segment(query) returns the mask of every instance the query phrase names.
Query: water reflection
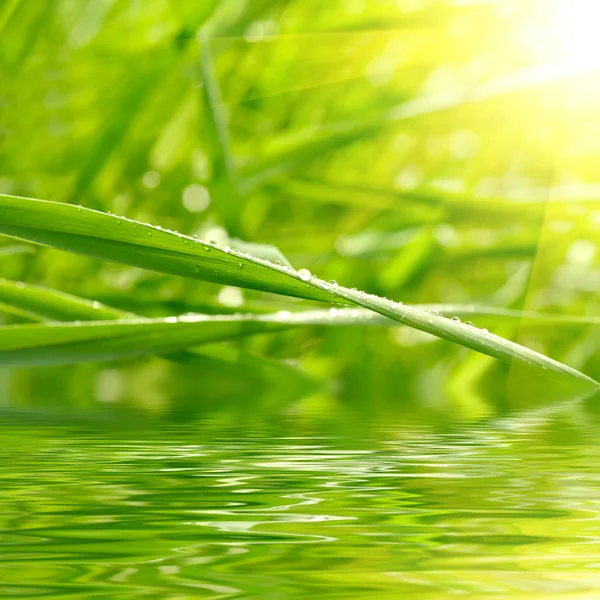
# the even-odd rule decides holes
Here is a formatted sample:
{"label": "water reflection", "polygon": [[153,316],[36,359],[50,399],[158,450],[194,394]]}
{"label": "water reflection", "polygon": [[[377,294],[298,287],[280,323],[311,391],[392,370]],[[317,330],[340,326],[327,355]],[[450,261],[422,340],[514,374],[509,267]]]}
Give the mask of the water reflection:
{"label": "water reflection", "polygon": [[213,598],[246,597],[275,598],[399,598],[483,597],[544,598],[554,594],[571,598],[595,598],[600,588],[600,483],[595,426],[549,415],[532,418],[523,417],[443,433],[424,426],[383,424],[350,437],[335,429],[298,437],[294,422],[256,428],[227,426],[212,421],[140,431],[86,430],[80,427],[3,424],[1,428],[0,505],[0,594],[9,597],[95,598]]}

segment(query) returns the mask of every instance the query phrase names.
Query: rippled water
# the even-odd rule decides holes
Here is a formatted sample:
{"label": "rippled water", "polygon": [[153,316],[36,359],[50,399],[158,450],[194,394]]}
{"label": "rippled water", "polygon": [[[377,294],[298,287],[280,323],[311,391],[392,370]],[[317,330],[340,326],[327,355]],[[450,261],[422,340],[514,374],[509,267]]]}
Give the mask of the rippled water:
{"label": "rippled water", "polygon": [[348,433],[287,423],[231,426],[215,421],[115,431],[107,427],[4,423],[0,428],[0,597],[195,599],[199,598],[453,598],[600,598],[600,447],[594,424],[562,423],[543,417],[512,419],[443,432],[421,425],[383,423]]}

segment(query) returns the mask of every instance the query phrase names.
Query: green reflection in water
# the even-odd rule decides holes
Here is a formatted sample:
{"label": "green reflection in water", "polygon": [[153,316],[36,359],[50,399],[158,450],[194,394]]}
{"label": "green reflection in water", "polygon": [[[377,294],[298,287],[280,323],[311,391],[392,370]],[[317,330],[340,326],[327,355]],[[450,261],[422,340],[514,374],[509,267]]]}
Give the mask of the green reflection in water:
{"label": "green reflection in water", "polygon": [[513,418],[492,424],[437,430],[431,426],[381,421],[350,437],[340,429],[314,426],[310,432],[293,421],[232,427],[216,420],[121,431],[106,426],[30,424],[5,421],[0,427],[0,596],[19,598],[244,598],[395,598],[436,599],[448,597],[484,598],[597,598],[600,593],[600,453],[593,423],[577,423],[553,415]]}

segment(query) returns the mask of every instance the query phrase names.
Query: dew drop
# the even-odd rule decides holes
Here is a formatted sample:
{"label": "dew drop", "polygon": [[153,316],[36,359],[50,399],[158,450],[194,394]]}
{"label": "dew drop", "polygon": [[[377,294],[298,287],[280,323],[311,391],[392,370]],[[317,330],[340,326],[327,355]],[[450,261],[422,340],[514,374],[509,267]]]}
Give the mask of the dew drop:
{"label": "dew drop", "polygon": [[332,279],[329,283],[333,285],[338,285],[337,281]]}
{"label": "dew drop", "polygon": [[244,267],[244,263],[240,262],[239,261],[238,266],[241,268],[239,269],[243,269]]}
{"label": "dew drop", "polygon": [[152,232],[150,230],[148,233],[148,236],[152,236]]}
{"label": "dew drop", "polygon": [[297,271],[299,278],[303,281],[310,281],[312,275],[310,271],[308,269],[302,268]]}
{"label": "dew drop", "polygon": [[469,321],[467,321],[466,320],[465,325],[472,327],[474,326],[473,322]]}
{"label": "dew drop", "polygon": [[230,253],[231,252],[231,248],[228,244],[221,249],[226,253]]}
{"label": "dew drop", "polygon": [[281,264],[281,261],[277,260],[276,262],[275,260],[275,264],[279,266],[281,266],[282,262]]}
{"label": "dew drop", "polygon": [[488,335],[489,333],[489,332],[486,328],[482,328],[481,331],[484,335]]}
{"label": "dew drop", "polygon": [[433,320],[431,319],[429,319],[429,323],[432,324],[433,324]]}
{"label": "dew drop", "polygon": [[206,252],[210,252],[210,250],[211,250],[209,246],[206,245],[203,247]]}
{"label": "dew drop", "polygon": [[461,321],[461,320],[458,316],[454,316],[453,318],[452,316],[452,321],[457,322],[455,323],[460,323]]}
{"label": "dew drop", "polygon": [[440,313],[436,310],[432,310],[434,309],[430,310],[429,309],[429,314],[431,314],[433,316],[440,316]]}

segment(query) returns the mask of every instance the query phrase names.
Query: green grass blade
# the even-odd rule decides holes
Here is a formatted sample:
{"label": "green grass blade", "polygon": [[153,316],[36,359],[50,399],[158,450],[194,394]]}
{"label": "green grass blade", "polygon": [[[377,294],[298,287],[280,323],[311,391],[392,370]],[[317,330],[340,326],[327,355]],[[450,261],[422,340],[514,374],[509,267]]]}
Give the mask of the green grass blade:
{"label": "green grass blade", "polygon": [[0,259],[3,258],[20,254],[27,254],[35,252],[30,246],[20,245],[11,245],[9,246],[0,246]]}
{"label": "green grass blade", "polygon": [[[73,295],[39,286],[0,279],[0,312],[5,312],[32,321],[56,320],[60,321],[87,320],[91,321],[140,318],[138,315]],[[186,365],[205,365],[208,363],[234,365],[245,365],[256,369],[282,373],[286,377],[312,386],[316,385],[315,380],[301,370],[286,363],[260,356],[256,356],[240,349],[219,345],[208,347],[202,345],[201,347],[179,350],[160,356],[170,361]],[[41,364],[48,364],[48,356],[39,355],[37,359]],[[93,355],[81,360],[94,360]],[[70,362],[66,354],[61,360]],[[47,354],[51,357],[55,354],[53,350]],[[34,360],[30,355],[28,360]],[[239,338],[234,332],[235,339]]]}
{"label": "green grass blade", "polygon": [[519,363],[541,374],[582,383],[596,388],[599,384],[578,371],[515,343],[485,331],[421,309],[397,304],[389,300],[323,281],[304,270],[295,271],[284,265],[277,265],[233,249],[221,248],[184,236],[123,218],[65,204],[8,196],[0,196],[0,233],[13,236],[69,251],[171,274],[240,286],[292,296],[357,305],[404,324],[509,363]]}
{"label": "green grass blade", "polygon": [[0,8],[0,32],[8,22],[17,8],[21,1],[22,0],[7,0],[2,8]]}
{"label": "green grass blade", "polygon": [[297,297],[325,301],[331,300],[331,296],[296,277],[288,275],[285,271],[270,268],[268,261],[200,242],[196,239],[142,223],[73,205],[11,196],[0,195],[0,233],[63,250],[178,276],[254,289]]}
{"label": "green grass blade", "polygon": [[50,323],[7,326],[0,329],[0,363],[15,365],[67,364],[100,360],[110,360],[123,357],[174,352],[196,345],[233,339],[255,334],[281,330],[291,326],[289,322],[270,319],[247,318],[243,316],[212,316],[199,315],[191,317],[160,319],[131,319],[120,321],[102,321],[78,323]]}
{"label": "green grass blade", "polygon": [[[91,321],[141,318],[140,315],[112,307],[102,303],[44,287],[0,278],[0,307],[32,320],[51,320],[60,321],[87,320]],[[415,304],[414,308],[429,312],[434,311],[448,317],[458,317],[462,319],[491,317],[505,321],[523,321],[552,326],[600,325],[600,316],[557,314],[529,311],[521,311],[499,307],[471,304],[429,303],[431,304]],[[333,326],[337,325],[354,326],[391,326],[398,325],[397,321],[363,308],[332,308],[327,310],[307,310],[294,312],[295,320],[308,326],[313,325]]]}
{"label": "green grass blade", "polygon": [[0,303],[15,306],[28,313],[47,319],[60,321],[81,320],[96,320],[133,318],[138,315],[110,307],[100,303],[54,290],[4,279],[0,279]]}
{"label": "green grass blade", "polygon": [[223,110],[220,91],[215,72],[213,60],[209,42],[203,33],[199,38],[200,52],[199,63],[202,103],[204,137],[209,147],[212,166],[211,197],[229,233],[233,235],[243,235],[240,220],[238,186],[236,181],[234,165],[231,155],[228,129]]}
{"label": "green grass blade", "polygon": [[46,320],[36,313],[25,310],[18,307],[13,304],[9,303],[0,302],[0,313],[6,315],[10,315],[20,320],[38,322]]}

